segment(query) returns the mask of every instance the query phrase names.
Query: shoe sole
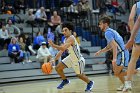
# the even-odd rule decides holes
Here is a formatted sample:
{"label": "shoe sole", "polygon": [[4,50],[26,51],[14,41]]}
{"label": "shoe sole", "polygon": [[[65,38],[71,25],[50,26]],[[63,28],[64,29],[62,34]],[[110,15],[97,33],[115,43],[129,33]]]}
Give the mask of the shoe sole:
{"label": "shoe sole", "polygon": [[64,88],[65,86],[70,84],[70,80],[69,83],[65,85],[61,88],[56,88],[60,90]]}

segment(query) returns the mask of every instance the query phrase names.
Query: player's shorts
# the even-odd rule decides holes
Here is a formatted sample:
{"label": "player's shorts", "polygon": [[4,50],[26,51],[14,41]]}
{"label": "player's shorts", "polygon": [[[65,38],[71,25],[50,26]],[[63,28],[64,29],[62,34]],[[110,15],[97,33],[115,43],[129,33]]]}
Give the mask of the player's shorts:
{"label": "player's shorts", "polygon": [[124,50],[120,52],[119,52],[117,56],[117,62],[116,62],[118,66],[122,66],[127,67],[129,62],[129,51],[128,50]]}
{"label": "player's shorts", "polygon": [[74,60],[74,58],[71,58],[70,55],[68,56],[62,60],[62,63],[68,68],[73,68],[76,74],[82,74],[84,72],[85,64],[85,59],[82,57],[81,56],[79,60]]}

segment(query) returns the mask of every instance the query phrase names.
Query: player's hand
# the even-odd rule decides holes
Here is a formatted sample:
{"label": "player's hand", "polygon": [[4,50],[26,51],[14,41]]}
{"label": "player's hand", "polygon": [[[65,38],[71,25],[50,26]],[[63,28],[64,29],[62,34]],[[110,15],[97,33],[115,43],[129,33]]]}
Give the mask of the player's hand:
{"label": "player's hand", "polygon": [[130,49],[133,45],[134,44],[134,40],[132,39],[128,39],[130,40],[126,43],[125,47],[126,49]]}
{"label": "player's hand", "polygon": [[54,44],[52,40],[48,40],[49,45],[53,47]]}
{"label": "player's hand", "polygon": [[99,56],[101,54],[101,50],[100,50],[93,55],[95,56]]}

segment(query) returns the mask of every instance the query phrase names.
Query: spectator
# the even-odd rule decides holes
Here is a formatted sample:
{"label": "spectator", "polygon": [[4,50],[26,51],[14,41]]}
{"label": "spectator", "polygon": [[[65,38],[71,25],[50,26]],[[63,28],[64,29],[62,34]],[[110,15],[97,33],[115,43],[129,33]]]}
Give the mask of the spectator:
{"label": "spectator", "polygon": [[14,63],[13,60],[14,58],[15,63],[19,63],[18,62],[18,58],[20,54],[20,48],[18,43],[17,45],[17,39],[13,37],[11,40],[11,42],[8,46],[8,56],[12,59],[11,63]]}
{"label": "spectator", "polygon": [[40,61],[38,62],[42,62],[40,63],[45,62],[43,63],[48,62],[48,58],[52,57],[51,56],[51,54],[46,46],[46,42],[42,42],[41,46],[38,50],[36,58]]}
{"label": "spectator", "polygon": [[10,40],[9,35],[7,29],[6,31],[6,27],[3,25],[2,24],[2,29],[0,29],[0,43],[1,47],[3,47],[5,46],[6,49],[8,44],[9,46]]}
{"label": "spectator", "polygon": [[52,40],[54,42],[55,37],[53,32],[51,32],[50,28],[48,28],[47,39],[48,40]]}
{"label": "spectator", "polygon": [[30,57],[30,52],[28,51],[26,51],[26,47],[25,40],[24,41],[22,37],[19,37],[19,43],[21,52],[19,53],[21,54],[20,59],[21,59],[20,62],[24,61],[25,59],[25,62],[31,62]]}
{"label": "spectator", "polygon": [[36,51],[32,49],[34,48],[32,47],[31,42],[31,38],[29,38],[29,37],[26,33],[25,36],[25,43],[26,45],[25,50],[28,51],[29,51],[35,55],[36,53]]}
{"label": "spectator", "polygon": [[57,11],[53,11],[53,15],[51,17],[51,23],[48,24],[52,27],[52,30],[55,31],[56,27],[61,24],[61,18],[57,13]]}
{"label": "spectator", "polygon": [[40,9],[36,11],[35,16],[35,20],[40,23],[39,24],[43,23],[41,22],[47,22],[47,18],[44,7],[41,7]]}
{"label": "spectator", "polygon": [[20,34],[20,29],[11,22],[13,21],[9,19],[8,22],[7,26],[6,24],[6,29],[7,29],[10,36],[11,37],[18,37]]}
{"label": "spectator", "polygon": [[26,23],[27,23],[33,26],[35,25],[35,15],[33,13],[33,9],[29,9],[27,14],[25,15],[27,16]]}
{"label": "spectator", "polygon": [[88,0],[83,0],[79,1],[79,3],[77,4],[77,8],[78,12],[87,11],[91,10],[89,4]]}
{"label": "spectator", "polygon": [[85,54],[90,55],[90,51],[89,53],[88,49],[85,49],[80,46],[80,41],[79,37],[78,37],[76,32],[73,32],[73,34],[76,40],[80,47],[80,52],[83,53],[87,53]]}
{"label": "spectator", "polygon": [[14,14],[15,13],[15,9],[14,8],[11,4],[7,4],[7,5],[4,3],[3,2],[2,11],[3,13],[8,14]]}
{"label": "spectator", "polygon": [[58,14],[57,11],[53,11],[53,16],[51,16],[51,23],[54,25],[60,25],[61,23],[61,18]]}
{"label": "spectator", "polygon": [[33,49],[34,49],[38,50],[40,47],[41,43],[45,41],[45,39],[43,35],[42,36],[41,32],[37,32],[37,34],[35,38],[34,37],[33,45]]}
{"label": "spectator", "polygon": [[29,9],[27,15],[27,20],[32,21],[34,21],[35,17],[35,15],[33,13],[33,9]]}

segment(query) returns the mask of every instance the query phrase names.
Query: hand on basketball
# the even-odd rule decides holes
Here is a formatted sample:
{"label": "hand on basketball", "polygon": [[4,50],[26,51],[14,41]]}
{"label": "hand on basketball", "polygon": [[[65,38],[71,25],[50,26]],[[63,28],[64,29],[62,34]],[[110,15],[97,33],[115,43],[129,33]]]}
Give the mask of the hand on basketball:
{"label": "hand on basketball", "polygon": [[125,46],[126,49],[130,49],[133,45],[134,44],[134,40],[130,39],[129,40]]}

